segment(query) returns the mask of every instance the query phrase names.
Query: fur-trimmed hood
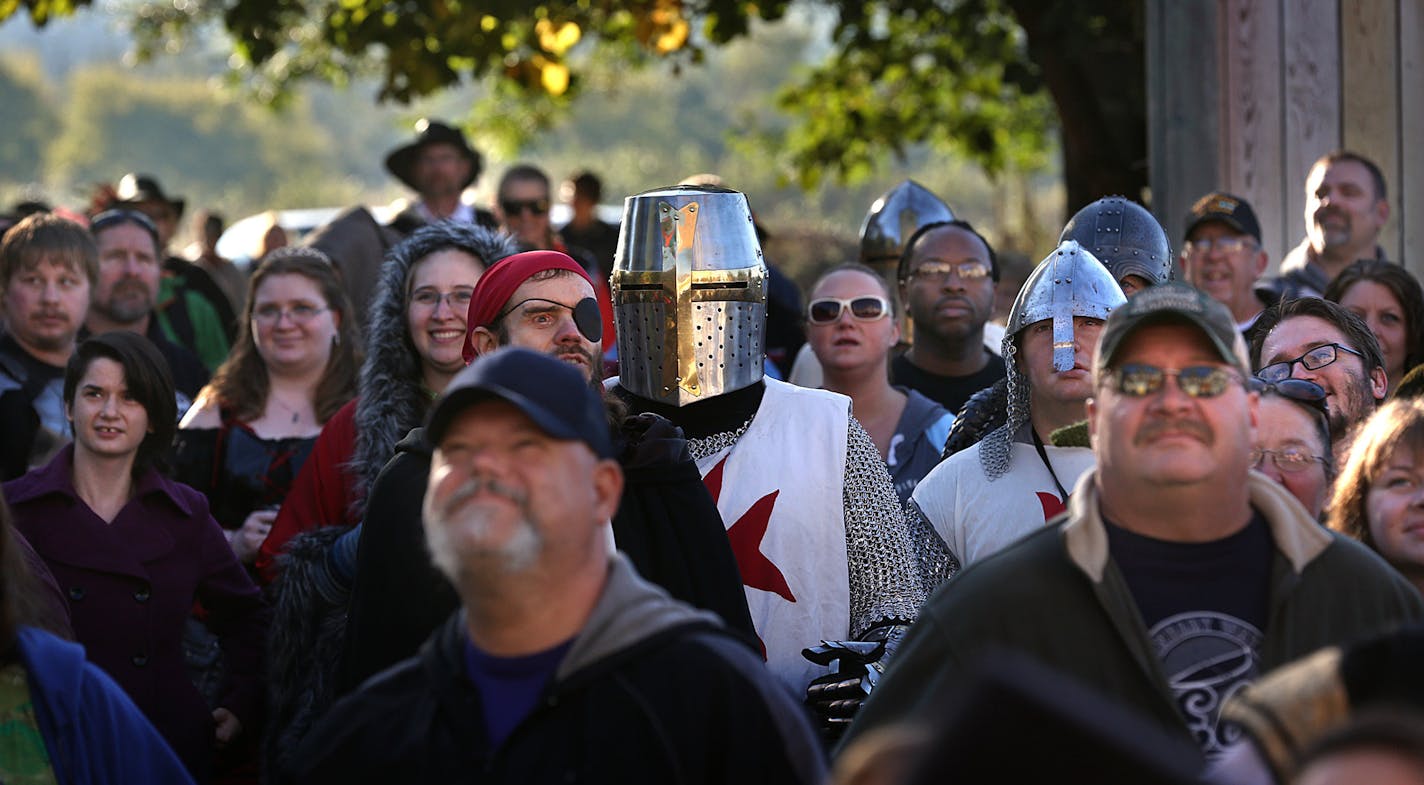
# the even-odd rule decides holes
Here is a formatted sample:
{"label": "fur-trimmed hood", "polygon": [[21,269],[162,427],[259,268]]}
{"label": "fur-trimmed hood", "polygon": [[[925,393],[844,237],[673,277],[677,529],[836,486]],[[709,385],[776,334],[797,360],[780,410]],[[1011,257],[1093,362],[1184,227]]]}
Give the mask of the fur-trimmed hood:
{"label": "fur-trimmed hood", "polygon": [[[484,261],[486,268],[518,250],[508,236],[480,226],[442,222],[420,228],[386,254],[367,316],[366,353],[359,380],[359,397],[355,413],[356,443],[350,468],[359,488],[370,488],[379,472],[395,451],[395,446],[412,428],[422,425],[429,403],[429,395],[422,390],[421,370],[405,319],[406,293],[410,271],[416,262],[439,250],[453,248],[472,253]],[[364,496],[352,503],[364,507]]]}

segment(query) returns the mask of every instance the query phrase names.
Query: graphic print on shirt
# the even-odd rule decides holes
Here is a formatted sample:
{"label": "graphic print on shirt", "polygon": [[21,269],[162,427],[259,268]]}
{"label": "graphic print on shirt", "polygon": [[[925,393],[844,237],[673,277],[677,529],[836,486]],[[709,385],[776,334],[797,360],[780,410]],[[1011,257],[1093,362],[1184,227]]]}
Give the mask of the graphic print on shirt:
{"label": "graphic print on shirt", "polygon": [[1209,760],[1218,756],[1241,736],[1241,729],[1233,723],[1219,721],[1222,704],[1257,678],[1259,667],[1259,648],[1264,637],[1256,627],[1232,615],[1207,611],[1196,611],[1166,617],[1151,628],[1150,637],[1183,717],[1200,748]]}

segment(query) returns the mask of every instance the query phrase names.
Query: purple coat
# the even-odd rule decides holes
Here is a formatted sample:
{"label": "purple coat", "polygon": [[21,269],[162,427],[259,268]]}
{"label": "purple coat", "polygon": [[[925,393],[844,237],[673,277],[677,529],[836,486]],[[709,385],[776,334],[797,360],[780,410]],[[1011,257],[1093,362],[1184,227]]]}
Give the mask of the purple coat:
{"label": "purple coat", "polygon": [[3,485],[13,513],[17,528],[46,562],[67,599],[76,640],[87,648],[89,660],[107,672],[131,697],[200,782],[208,779],[214,747],[211,712],[185,672],[181,640],[196,599],[208,613],[208,625],[220,638],[232,682],[221,703],[241,720],[245,733],[258,733],[262,702],[261,663],[267,615],[258,590],[237,561],[201,494],[150,469],[134,485],[132,497],[111,523],[105,523],[77,496],[72,479],[73,445],[69,445],[45,465]]}

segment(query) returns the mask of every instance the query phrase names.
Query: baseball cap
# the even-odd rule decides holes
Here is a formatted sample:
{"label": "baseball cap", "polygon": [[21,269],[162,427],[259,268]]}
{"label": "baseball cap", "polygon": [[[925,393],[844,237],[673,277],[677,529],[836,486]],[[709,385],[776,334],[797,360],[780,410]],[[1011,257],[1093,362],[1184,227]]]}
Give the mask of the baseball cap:
{"label": "baseball cap", "polygon": [[548,355],[522,348],[504,347],[478,358],[454,377],[433,407],[426,424],[426,436],[431,444],[438,445],[457,414],[472,404],[489,399],[503,400],[515,406],[543,431],[557,440],[583,441],[599,458],[613,458],[614,451],[604,406],[598,391],[589,385],[587,376],[571,365]]}
{"label": "baseball cap", "polygon": [[1213,192],[1202,197],[1193,205],[1186,221],[1186,226],[1183,237],[1188,237],[1199,225],[1209,222],[1220,222],[1238,232],[1250,235],[1260,244],[1262,236],[1258,220],[1250,204],[1242,198],[1223,192]]}
{"label": "baseball cap", "polygon": [[1237,369],[1245,379],[1251,377],[1245,343],[1230,313],[1223,304],[1192,286],[1179,282],[1169,282],[1138,291],[1110,314],[1100,335],[1094,363],[1093,376],[1096,381],[1112,366],[1113,357],[1124,341],[1140,327],[1159,324],[1186,323],[1198,327],[1206,336],[1223,361]]}

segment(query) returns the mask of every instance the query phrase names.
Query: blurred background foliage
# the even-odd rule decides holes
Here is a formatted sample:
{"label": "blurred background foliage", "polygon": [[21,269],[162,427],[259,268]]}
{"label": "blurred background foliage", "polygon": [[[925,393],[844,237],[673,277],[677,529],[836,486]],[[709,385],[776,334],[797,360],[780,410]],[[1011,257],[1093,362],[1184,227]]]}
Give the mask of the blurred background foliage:
{"label": "blurred background foliage", "polygon": [[[151,173],[194,206],[216,208],[231,220],[264,209],[386,203],[406,195],[380,165],[386,151],[410,137],[413,120],[428,115],[460,123],[486,155],[487,169],[472,198],[487,205],[501,170],[516,161],[536,162],[557,181],[587,167],[604,179],[606,202],[708,170],[746,193],[773,237],[767,255],[804,281],[822,265],[854,256],[858,226],[874,198],[907,176],[922,182],[1004,247],[1041,258],[1052,246],[1076,188],[1064,179],[1061,109],[1034,60],[1033,42],[1044,26],[1083,25],[1115,4],[1097,0],[1043,16],[1052,4],[1017,0],[884,0],[870,3],[641,0],[531,4],[511,1],[409,0],[398,5],[374,0],[102,0],[98,3],[0,0],[0,93],[9,123],[0,143],[0,204],[31,197],[82,208],[93,186],[134,170]],[[1110,44],[1130,59],[1133,18],[1101,21],[1068,59],[1090,57]]]}

